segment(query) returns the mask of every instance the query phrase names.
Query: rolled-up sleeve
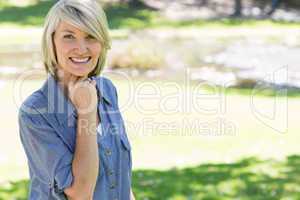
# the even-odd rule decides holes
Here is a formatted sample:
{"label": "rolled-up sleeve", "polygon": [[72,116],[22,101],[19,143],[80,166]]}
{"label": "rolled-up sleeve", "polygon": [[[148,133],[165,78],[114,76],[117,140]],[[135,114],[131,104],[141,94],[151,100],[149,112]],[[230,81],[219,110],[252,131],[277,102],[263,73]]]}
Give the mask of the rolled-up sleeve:
{"label": "rolled-up sleeve", "polygon": [[29,169],[33,172],[33,176],[43,182],[48,184],[51,189],[57,193],[63,193],[63,190],[71,185],[73,180],[72,169],[72,165],[73,155],[54,130],[41,114],[31,114],[24,111],[20,109],[19,114],[19,126],[20,138],[26,154],[28,161]]}

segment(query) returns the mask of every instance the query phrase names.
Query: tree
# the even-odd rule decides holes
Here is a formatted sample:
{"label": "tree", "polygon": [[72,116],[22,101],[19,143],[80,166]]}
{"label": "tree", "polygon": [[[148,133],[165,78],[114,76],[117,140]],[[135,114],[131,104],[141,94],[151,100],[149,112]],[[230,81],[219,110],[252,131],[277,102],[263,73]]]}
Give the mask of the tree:
{"label": "tree", "polygon": [[122,3],[126,3],[131,6],[136,7],[144,5],[144,3],[140,0],[121,0]]}
{"label": "tree", "polygon": [[278,7],[281,2],[281,0],[272,0],[272,6],[270,11],[266,13],[268,14],[266,15],[272,15]]}
{"label": "tree", "polygon": [[242,14],[242,0],[235,0],[235,10],[233,15],[236,16],[241,16]]}

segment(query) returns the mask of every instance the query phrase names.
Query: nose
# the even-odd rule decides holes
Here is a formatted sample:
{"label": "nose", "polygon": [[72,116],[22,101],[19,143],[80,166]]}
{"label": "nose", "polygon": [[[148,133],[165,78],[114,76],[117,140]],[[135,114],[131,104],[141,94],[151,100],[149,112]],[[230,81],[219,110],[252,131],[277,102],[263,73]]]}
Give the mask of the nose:
{"label": "nose", "polygon": [[77,45],[78,53],[82,54],[87,53],[89,48],[88,47],[88,43],[87,45],[86,41],[82,40],[80,41],[78,41]]}

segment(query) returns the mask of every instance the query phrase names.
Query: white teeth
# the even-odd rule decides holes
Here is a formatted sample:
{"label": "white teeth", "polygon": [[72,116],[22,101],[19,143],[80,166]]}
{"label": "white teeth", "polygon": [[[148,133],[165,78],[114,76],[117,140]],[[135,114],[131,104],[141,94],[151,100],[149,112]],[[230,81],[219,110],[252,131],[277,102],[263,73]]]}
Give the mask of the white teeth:
{"label": "white teeth", "polygon": [[88,61],[89,61],[90,57],[84,58],[83,59],[77,58],[71,57],[73,58],[70,58],[73,62],[84,63]]}

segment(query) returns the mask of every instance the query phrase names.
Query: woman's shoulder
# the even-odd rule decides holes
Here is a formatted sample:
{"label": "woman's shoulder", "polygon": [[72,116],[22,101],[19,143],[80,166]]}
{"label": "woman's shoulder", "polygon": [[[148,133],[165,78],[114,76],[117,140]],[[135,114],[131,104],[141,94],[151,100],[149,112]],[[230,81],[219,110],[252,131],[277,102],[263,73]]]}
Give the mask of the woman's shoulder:
{"label": "woman's shoulder", "polygon": [[25,99],[22,103],[22,105],[24,104],[28,106],[37,106],[43,103],[45,99],[41,91],[39,90],[36,91],[32,93],[26,98]]}
{"label": "woman's shoulder", "polygon": [[38,114],[38,110],[45,107],[47,103],[44,96],[41,91],[40,89],[36,91],[35,91],[31,94],[25,98],[25,99],[21,104],[19,108],[19,113],[36,114]]}

